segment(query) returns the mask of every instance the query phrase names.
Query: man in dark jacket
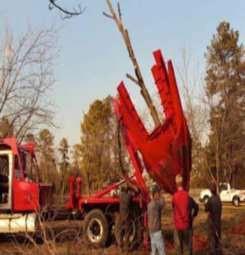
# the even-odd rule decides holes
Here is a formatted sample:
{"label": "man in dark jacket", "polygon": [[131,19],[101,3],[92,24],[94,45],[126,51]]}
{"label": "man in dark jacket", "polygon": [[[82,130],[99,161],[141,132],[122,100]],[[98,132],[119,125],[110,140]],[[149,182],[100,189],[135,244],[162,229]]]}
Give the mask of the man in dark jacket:
{"label": "man in dark jacket", "polygon": [[122,249],[127,251],[129,248],[130,225],[130,219],[132,215],[130,213],[131,208],[132,204],[132,199],[139,191],[137,187],[130,183],[126,183],[128,184],[124,184],[121,188],[121,191],[119,197],[119,220],[120,224],[119,237],[119,245]]}
{"label": "man in dark jacket", "polygon": [[197,215],[199,211],[199,207],[197,203],[195,201],[190,195],[189,198],[189,236],[190,234],[189,239],[189,249],[190,253],[188,254],[192,255],[193,245],[192,246],[193,229],[193,221],[194,219]]}
{"label": "man in dark jacket", "polygon": [[222,204],[219,196],[217,193],[217,188],[215,183],[212,183],[210,188],[212,195],[209,199],[205,207],[205,211],[208,212],[208,222],[209,234],[208,232],[209,239],[210,251],[210,255],[220,255],[222,254],[221,243],[221,222],[222,208]]}

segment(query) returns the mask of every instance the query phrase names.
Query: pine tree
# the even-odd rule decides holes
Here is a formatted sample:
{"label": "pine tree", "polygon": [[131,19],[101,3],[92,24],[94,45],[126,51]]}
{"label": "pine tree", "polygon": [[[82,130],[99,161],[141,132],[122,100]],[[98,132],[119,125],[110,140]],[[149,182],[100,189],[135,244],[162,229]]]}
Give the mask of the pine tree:
{"label": "pine tree", "polygon": [[81,175],[80,171],[81,161],[81,144],[76,144],[74,145],[73,145],[71,153],[71,161],[72,169],[74,169],[80,173]]}
{"label": "pine tree", "polygon": [[69,154],[69,146],[68,142],[66,138],[62,138],[60,142],[58,150],[60,154],[61,160],[59,163],[59,168],[60,182],[60,186],[59,190],[63,196],[66,190],[67,192],[68,182],[68,178],[70,169]]}
{"label": "pine tree", "polygon": [[221,22],[217,28],[217,32],[213,37],[210,44],[207,49],[206,58],[207,62],[206,85],[206,93],[210,106],[210,123],[211,131],[209,137],[209,143],[208,147],[209,155],[209,163],[211,168],[216,174],[217,181],[228,181],[234,184],[235,178],[239,173],[243,167],[241,162],[244,162],[244,143],[245,135],[244,131],[245,115],[244,109],[245,103],[245,74],[244,65],[245,57],[243,44],[239,44],[239,32],[233,30],[228,22]]}
{"label": "pine tree", "polygon": [[55,156],[54,145],[54,138],[50,131],[48,129],[44,129],[39,132],[37,139],[37,150],[41,179],[43,182],[47,182],[52,183],[57,187],[58,183],[57,182],[58,172],[57,172]]}
{"label": "pine tree", "polygon": [[[96,100],[91,104],[88,112],[84,116],[81,126],[81,168],[82,174],[85,178],[85,182],[87,185],[87,191],[90,192],[98,189],[105,184],[117,181],[120,177],[120,170],[118,143],[117,123],[112,110],[111,102],[111,98],[109,97],[103,100]],[[120,157],[122,163],[125,168],[125,151],[122,149]]]}

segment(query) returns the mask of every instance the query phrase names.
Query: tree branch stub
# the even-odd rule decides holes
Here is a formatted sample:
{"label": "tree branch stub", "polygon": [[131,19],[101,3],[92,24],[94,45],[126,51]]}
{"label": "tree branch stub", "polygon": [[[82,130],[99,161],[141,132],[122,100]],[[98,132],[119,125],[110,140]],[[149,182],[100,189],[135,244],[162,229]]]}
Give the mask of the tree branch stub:
{"label": "tree branch stub", "polygon": [[116,24],[118,29],[121,34],[126,47],[130,58],[132,63],[134,67],[135,74],[137,78],[137,80],[130,75],[127,74],[127,78],[128,78],[138,85],[141,89],[141,93],[146,103],[151,115],[155,125],[155,127],[157,127],[161,124],[157,111],[155,107],[148,91],[145,85],[145,84],[142,73],[141,72],[140,67],[136,58],[132,45],[129,34],[122,21],[122,15],[120,5],[119,3],[117,4],[118,14],[117,14],[112,5],[111,0],[106,0],[111,15],[108,14],[104,12],[103,14],[107,17],[113,19]]}

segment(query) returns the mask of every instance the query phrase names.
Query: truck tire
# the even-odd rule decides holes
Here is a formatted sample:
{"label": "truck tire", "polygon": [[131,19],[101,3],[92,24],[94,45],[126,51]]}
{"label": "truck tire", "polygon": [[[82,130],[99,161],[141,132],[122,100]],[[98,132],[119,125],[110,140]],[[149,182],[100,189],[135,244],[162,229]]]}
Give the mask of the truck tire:
{"label": "truck tire", "polygon": [[93,246],[96,247],[105,247],[106,243],[107,243],[109,232],[109,225],[107,219],[104,214],[102,210],[98,209],[93,209],[85,216],[84,223],[84,236],[87,242]]}
{"label": "truck tire", "polygon": [[206,205],[209,199],[209,196],[205,195],[203,199],[204,204]]}
{"label": "truck tire", "polygon": [[134,219],[130,219],[128,223],[129,225],[129,231],[130,233],[128,242],[126,245],[125,235],[125,231],[123,225],[124,224],[121,224],[119,215],[118,214],[115,220],[115,224],[114,233],[116,242],[118,246],[120,246],[123,251],[132,251],[132,250],[137,248],[142,243],[143,237],[143,224],[140,220],[139,218]]}
{"label": "truck tire", "polygon": [[240,198],[238,196],[234,196],[232,200],[233,205],[237,207],[240,205]]}

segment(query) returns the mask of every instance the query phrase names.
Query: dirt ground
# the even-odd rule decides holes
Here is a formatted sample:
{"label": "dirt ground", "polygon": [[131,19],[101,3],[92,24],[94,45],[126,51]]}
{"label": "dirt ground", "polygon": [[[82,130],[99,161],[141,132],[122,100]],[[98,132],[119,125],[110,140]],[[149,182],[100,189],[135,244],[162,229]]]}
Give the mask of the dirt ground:
{"label": "dirt ground", "polygon": [[[93,249],[85,244],[81,235],[79,236],[70,221],[65,225],[70,227],[63,230],[56,242],[51,239],[42,244],[37,244],[20,237],[12,237],[0,236],[0,255],[10,254],[13,255],[21,254],[34,255],[44,254],[61,255],[80,255],[84,254],[99,255],[105,255],[122,254],[119,250],[116,245],[113,244],[104,249]],[[245,204],[237,208],[230,205],[223,205],[222,225],[222,244],[224,252],[224,255],[245,255]],[[194,254],[199,255],[207,255],[208,239],[207,235],[206,222],[207,215],[204,211],[203,205],[200,205],[200,211],[194,223],[194,234],[193,238]],[[173,240],[173,229],[170,204],[168,201],[162,216],[162,225],[166,249],[166,254],[172,255],[176,254],[175,252]],[[142,247],[138,248],[140,249],[127,254],[132,255],[146,255],[150,254],[150,251]]]}

